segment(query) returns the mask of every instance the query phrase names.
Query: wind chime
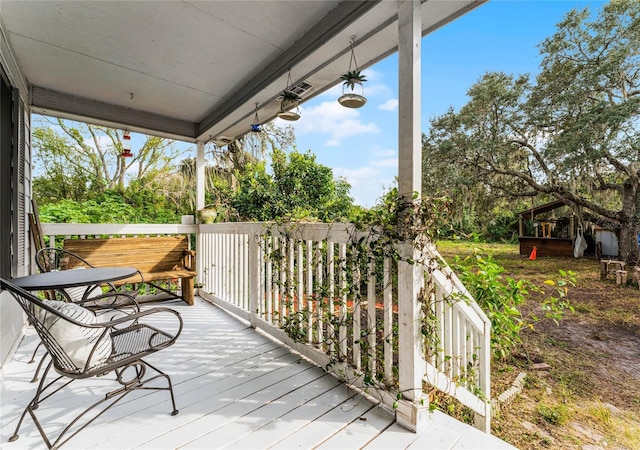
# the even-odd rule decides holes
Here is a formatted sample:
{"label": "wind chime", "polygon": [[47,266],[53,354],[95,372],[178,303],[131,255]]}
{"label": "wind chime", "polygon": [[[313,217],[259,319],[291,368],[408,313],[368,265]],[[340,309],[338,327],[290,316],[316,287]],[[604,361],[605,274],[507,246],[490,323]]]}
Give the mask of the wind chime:
{"label": "wind chime", "polygon": [[258,103],[256,103],[255,108],[255,112],[253,120],[251,124],[251,128],[250,132],[246,135],[247,145],[250,151],[254,157],[261,159],[262,155],[263,132],[261,126],[258,114]]}

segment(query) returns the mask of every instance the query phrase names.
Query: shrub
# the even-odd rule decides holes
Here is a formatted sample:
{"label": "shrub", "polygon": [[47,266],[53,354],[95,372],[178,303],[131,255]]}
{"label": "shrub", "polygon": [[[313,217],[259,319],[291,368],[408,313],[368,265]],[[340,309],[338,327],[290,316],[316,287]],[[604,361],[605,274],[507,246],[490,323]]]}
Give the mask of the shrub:
{"label": "shrub", "polygon": [[[491,256],[485,257],[475,254],[474,256],[461,259],[457,256],[452,267],[492,322],[491,337],[493,358],[503,359],[510,355],[514,348],[521,343],[520,334],[524,328],[535,329],[535,324],[546,318],[558,323],[567,309],[574,311],[567,298],[568,287],[575,284],[575,274],[570,271],[559,271],[559,280],[546,280],[541,287],[526,280],[518,280],[504,275],[505,269],[494,261]],[[544,314],[539,317],[534,309],[524,314],[521,308],[525,303],[529,294],[535,292],[541,294],[544,298],[539,305]]]}

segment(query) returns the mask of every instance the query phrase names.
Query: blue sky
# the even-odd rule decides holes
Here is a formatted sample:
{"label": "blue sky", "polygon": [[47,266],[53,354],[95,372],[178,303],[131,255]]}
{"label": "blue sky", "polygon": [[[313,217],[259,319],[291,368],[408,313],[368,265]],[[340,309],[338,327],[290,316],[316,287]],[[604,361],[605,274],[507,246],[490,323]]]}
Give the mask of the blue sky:
{"label": "blue sky", "polygon": [[[538,44],[555,32],[556,26],[568,11],[589,6],[592,12],[600,9],[604,1],[550,0],[525,1],[513,0],[492,0],[424,38],[422,44],[422,131],[427,131],[430,118],[445,113],[450,106],[458,109],[467,102],[467,89],[486,72],[501,71],[511,74],[537,73],[540,60]],[[359,109],[343,108],[336,100],[342,94],[339,86],[305,103],[301,108],[301,120],[287,123],[294,125],[298,151],[312,150],[318,162],[332,168],[335,176],[346,178],[352,186],[351,195],[357,204],[368,207],[373,206],[385,191],[392,186],[397,172],[397,100],[398,96],[397,55],[393,55],[364,71],[368,80],[365,84],[366,105]]]}

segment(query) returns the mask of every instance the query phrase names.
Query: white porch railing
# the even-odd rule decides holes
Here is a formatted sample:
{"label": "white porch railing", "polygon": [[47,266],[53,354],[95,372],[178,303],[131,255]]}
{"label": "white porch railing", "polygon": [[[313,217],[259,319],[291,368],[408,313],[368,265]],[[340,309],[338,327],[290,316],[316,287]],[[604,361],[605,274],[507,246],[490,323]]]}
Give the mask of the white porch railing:
{"label": "white porch railing", "polygon": [[[43,235],[85,238],[100,235],[118,236],[196,233],[198,284],[201,295],[265,331],[390,408],[396,408],[399,422],[411,429],[421,428],[428,411],[428,392],[434,388],[448,393],[475,412],[475,425],[488,433],[490,428],[490,322],[433,247],[414,250],[412,245],[398,243],[396,250],[411,248],[413,263],[397,260],[398,252],[372,245],[376,234],[360,230],[349,224],[316,224],[278,225],[270,223],[221,223],[208,225],[135,225],[43,224]],[[406,289],[406,283],[420,286],[416,289]],[[417,373],[406,375],[408,369]]]}
{"label": "white porch railing", "polygon": [[[393,259],[391,250],[378,255],[366,254],[371,234],[347,224],[306,224],[293,226],[257,223],[226,223],[200,226],[198,237],[198,261],[201,274],[202,291],[237,314],[289,344],[310,358],[391,407],[398,407],[397,393],[432,387],[452,395],[476,413],[476,426],[489,432],[490,402],[490,322],[460,282],[433,248],[424,248],[415,262],[426,287],[419,298],[401,299],[403,291],[398,289],[399,271],[408,269]],[[420,345],[403,345],[401,341],[414,340],[399,323],[397,306],[403,301],[418,304],[422,312]],[[421,386],[403,385],[399,373],[403,368],[402,361],[411,361],[415,355],[401,354],[415,348],[421,351],[423,382]]]}

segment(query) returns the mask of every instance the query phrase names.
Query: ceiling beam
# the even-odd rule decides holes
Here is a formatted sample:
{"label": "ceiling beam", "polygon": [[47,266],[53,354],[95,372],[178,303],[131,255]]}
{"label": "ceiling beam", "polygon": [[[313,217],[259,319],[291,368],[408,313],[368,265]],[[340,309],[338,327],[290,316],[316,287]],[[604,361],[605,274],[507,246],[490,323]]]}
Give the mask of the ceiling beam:
{"label": "ceiling beam", "polygon": [[[140,131],[181,140],[192,141],[196,138],[197,123],[195,123],[146,112],[86,98],[63,93],[36,86],[31,86],[31,105],[35,112],[41,112],[46,114],[90,122],[96,121],[100,124],[119,128]],[[45,111],[37,111],[41,108]]]}
{"label": "ceiling beam", "polygon": [[372,0],[370,1],[343,1],[320,21],[301,38],[269,64],[260,74],[249,81],[218,108],[206,116],[198,125],[197,135],[200,136],[231,113],[248,102],[252,98],[283,75],[291,68],[302,61],[307,56],[319,48],[364,14],[377,5],[382,0]]}

